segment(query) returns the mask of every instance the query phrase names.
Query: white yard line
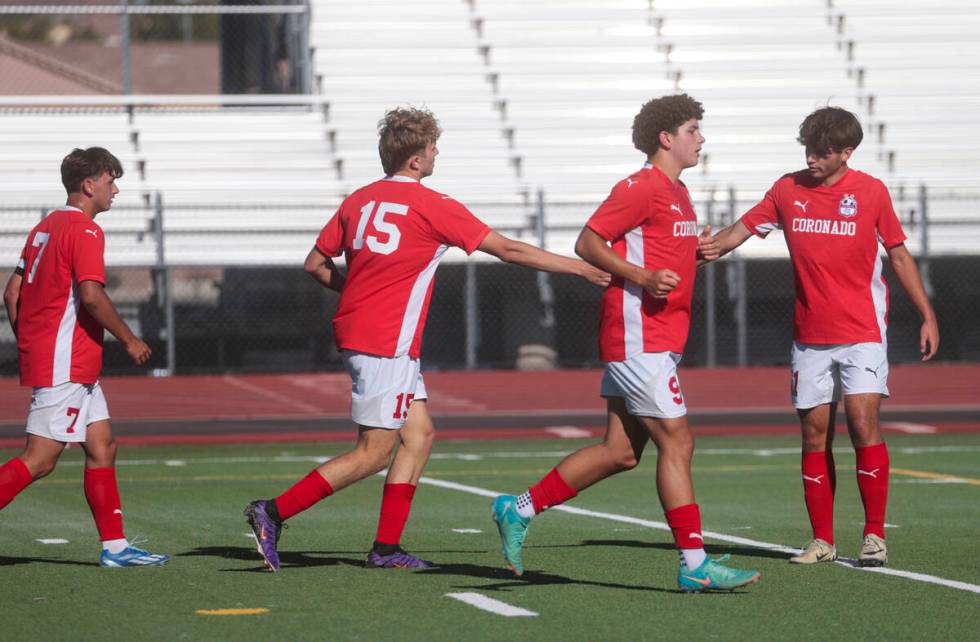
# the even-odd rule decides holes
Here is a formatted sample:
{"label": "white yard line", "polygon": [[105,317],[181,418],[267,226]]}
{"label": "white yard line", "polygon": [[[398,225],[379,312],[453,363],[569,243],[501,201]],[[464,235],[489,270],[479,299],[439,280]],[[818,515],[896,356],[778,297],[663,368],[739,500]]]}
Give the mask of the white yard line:
{"label": "white yard line", "polygon": [[538,615],[538,613],[518,607],[513,606],[504,602],[473,592],[460,592],[458,593],[449,593],[445,596],[465,603],[485,611],[507,617],[533,617]]}
{"label": "white yard line", "polygon": [[564,439],[570,439],[587,438],[593,435],[591,431],[574,426],[553,426],[544,428],[544,431]]}
{"label": "white yard line", "polygon": [[[206,464],[271,463],[293,463],[306,462],[319,464],[329,460],[331,456],[315,455],[284,455],[269,457],[207,457],[176,460],[146,459],[121,459],[116,462],[117,466],[162,465],[172,466]],[[486,459],[519,459],[560,458],[569,454],[571,450],[553,450],[551,451],[511,451],[480,453],[431,453],[430,460],[447,460],[478,461]],[[695,456],[722,456],[739,455],[765,457],[784,456],[799,456],[800,451],[798,447],[789,448],[712,448],[696,449]],[[957,446],[890,447],[889,452],[915,455],[930,453],[957,453],[980,452],[980,446],[965,445]],[[834,456],[853,457],[853,450],[849,448],[840,448]],[[59,466],[84,466],[84,460],[59,462]],[[179,464],[166,462],[183,462]]]}
{"label": "white yard line", "polygon": [[925,424],[910,422],[882,422],[880,427],[884,430],[888,430],[912,434],[931,434],[939,431],[935,426]]}
{"label": "white yard line", "polygon": [[[884,567],[878,568],[866,568],[857,566],[854,560],[840,559],[838,564],[861,571],[872,572],[914,580],[980,594],[980,585],[946,579],[935,576]],[[594,511],[563,505],[550,509],[576,515],[594,517],[611,521],[642,526],[658,530],[670,531],[667,523],[623,515]],[[789,546],[761,541],[706,530],[701,532],[704,537],[724,542],[790,554],[798,554],[800,550]],[[443,480],[422,477],[419,483],[490,498],[498,496],[499,492]]]}
{"label": "white yard line", "polygon": [[69,540],[61,538],[42,538],[40,539],[36,539],[36,541],[42,544],[49,545],[53,545],[68,544]]}
{"label": "white yard line", "polygon": [[[856,566],[854,560],[840,559],[838,564],[858,570],[905,578],[980,594],[980,586],[930,575],[888,568],[865,568]],[[220,464],[276,462],[302,462],[321,463],[331,458],[324,456],[282,456],[278,457],[242,457],[185,459],[186,464]],[[666,531],[670,530],[666,523],[628,516],[587,510],[569,506],[556,506],[552,510]],[[790,554],[800,553],[799,549],[779,544],[771,543],[709,531],[702,531],[703,536],[720,541]],[[798,455],[798,448],[780,449],[705,449],[697,452],[701,455],[752,455],[766,457],[777,455]],[[457,458],[467,460],[476,460],[488,458],[533,458],[566,454],[561,452],[499,452],[479,454],[443,454],[445,459]],[[422,476],[419,483],[491,498],[498,496],[500,492]],[[915,454],[938,452],[977,452],[980,446],[940,446],[927,447],[893,448],[892,452]],[[166,465],[167,460],[120,460],[117,465]],[[84,461],[62,463],[61,465],[83,465]],[[386,470],[378,474],[384,476]],[[843,449],[845,454],[851,451]]]}

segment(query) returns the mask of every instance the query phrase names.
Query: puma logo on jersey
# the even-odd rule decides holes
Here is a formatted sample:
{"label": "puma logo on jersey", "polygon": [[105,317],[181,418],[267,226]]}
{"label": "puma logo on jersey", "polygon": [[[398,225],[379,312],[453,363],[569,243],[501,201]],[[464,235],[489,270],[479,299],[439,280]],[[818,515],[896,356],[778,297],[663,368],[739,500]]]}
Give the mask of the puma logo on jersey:
{"label": "puma logo on jersey", "polygon": [[811,477],[806,475],[802,475],[803,480],[812,482],[819,485],[821,484],[821,479],[826,475],[819,475],[815,477]]}
{"label": "puma logo on jersey", "polygon": [[679,205],[675,204],[671,204],[670,207],[671,210],[675,211],[680,215],[684,214],[683,213]]}
{"label": "puma logo on jersey", "polygon": [[703,541],[703,538],[701,534],[697,533],[689,533],[689,538],[695,539],[695,538]]}
{"label": "puma logo on jersey", "polygon": [[85,232],[94,235],[92,236],[98,238],[98,234],[96,230],[90,229],[85,229]]}
{"label": "puma logo on jersey", "polygon": [[873,479],[877,479],[876,473],[880,470],[880,468],[876,468],[871,471],[865,471],[860,469],[856,470],[858,475],[866,475],[873,478]]}
{"label": "puma logo on jersey", "polygon": [[634,184],[638,182],[633,180],[634,179],[626,178],[628,184],[627,187],[628,190]]}
{"label": "puma logo on jersey", "polygon": [[123,514],[121,510],[121,509],[114,509],[112,514],[124,515]]}
{"label": "puma logo on jersey", "polygon": [[877,371],[878,369],[877,368],[873,369],[869,367],[865,367],[865,370],[872,373],[873,374],[877,377],[878,375]]}
{"label": "puma logo on jersey", "polygon": [[806,213],[806,209],[809,201],[799,202],[801,201],[796,200],[793,205],[798,207],[802,210],[804,214]]}

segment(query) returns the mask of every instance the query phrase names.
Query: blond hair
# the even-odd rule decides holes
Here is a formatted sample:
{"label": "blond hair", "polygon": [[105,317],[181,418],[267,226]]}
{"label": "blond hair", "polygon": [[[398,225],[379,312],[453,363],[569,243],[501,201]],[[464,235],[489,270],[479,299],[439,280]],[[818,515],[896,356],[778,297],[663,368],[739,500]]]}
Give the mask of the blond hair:
{"label": "blond hair", "polygon": [[378,124],[379,141],[378,147],[382,165],[386,175],[392,175],[401,169],[409,158],[424,151],[427,145],[437,141],[442,132],[434,115],[428,110],[408,107],[389,110]]}

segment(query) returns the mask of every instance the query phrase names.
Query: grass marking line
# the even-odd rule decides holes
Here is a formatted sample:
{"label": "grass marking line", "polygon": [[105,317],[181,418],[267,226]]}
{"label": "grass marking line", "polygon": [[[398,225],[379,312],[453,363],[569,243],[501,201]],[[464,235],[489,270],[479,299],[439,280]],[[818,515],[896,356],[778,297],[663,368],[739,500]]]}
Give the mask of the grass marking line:
{"label": "grass marking line", "polygon": [[36,539],[36,541],[42,544],[49,545],[53,545],[68,544],[69,540],[61,538],[42,538],[40,539]]}
{"label": "grass marking line", "polygon": [[268,613],[270,609],[264,608],[228,608],[226,609],[215,609],[211,610],[201,609],[196,610],[195,614],[201,615],[218,616],[260,615],[261,614]]}
{"label": "grass marking line", "polygon": [[453,528],[452,531],[456,533],[465,534],[478,534],[484,532],[480,529],[466,528]]}
{"label": "grass marking line", "polygon": [[518,607],[513,606],[501,601],[473,592],[459,592],[457,593],[447,593],[446,596],[470,605],[482,610],[506,617],[533,617],[538,615],[538,613]]}
{"label": "grass marking line", "polygon": [[566,425],[562,426],[553,426],[544,428],[545,432],[556,435],[557,437],[565,439],[572,439],[587,438],[593,436],[593,432],[576,426]]}
{"label": "grass marking line", "polygon": [[[179,460],[145,459],[118,459],[116,466],[167,465],[166,461],[181,461],[188,465],[211,464],[264,463],[301,463],[306,462],[319,464],[329,460],[331,456],[295,455],[283,455],[271,457],[256,456],[187,458]],[[529,451],[507,451],[478,454],[470,453],[432,453],[429,460],[449,460],[478,461],[486,459],[522,459],[559,458],[570,454],[571,450]],[[785,448],[706,448],[695,451],[697,456],[718,456],[739,455],[769,457],[784,455],[789,456],[799,456],[800,450],[798,446]],[[966,445],[952,446],[890,447],[889,452],[915,455],[930,453],[957,453],[980,452],[980,446]],[[59,462],[60,467],[77,467],[84,466],[84,460]],[[841,449],[835,452],[835,457],[853,457],[853,449]]]}
{"label": "grass marking line", "polygon": [[938,432],[937,428],[931,425],[911,422],[881,422],[881,428],[885,430],[889,430],[911,434],[930,434]]}
{"label": "grass marking line", "polygon": [[[857,566],[854,560],[840,559],[838,564],[857,570],[895,576],[980,594],[980,585],[937,577],[930,575],[883,567],[878,568]],[[549,509],[576,515],[594,517],[611,521],[642,526],[658,530],[669,531],[667,523],[623,515],[594,511],[563,505]],[[790,554],[798,554],[800,549],[780,544],[770,543],[706,530],[701,532],[704,537],[735,544]],[[494,499],[502,493],[485,489],[422,476],[420,483]]]}
{"label": "grass marking line", "polygon": [[919,479],[931,480],[949,483],[962,483],[980,486],[980,479],[974,479],[939,473],[897,468],[892,468],[891,473],[908,476]]}

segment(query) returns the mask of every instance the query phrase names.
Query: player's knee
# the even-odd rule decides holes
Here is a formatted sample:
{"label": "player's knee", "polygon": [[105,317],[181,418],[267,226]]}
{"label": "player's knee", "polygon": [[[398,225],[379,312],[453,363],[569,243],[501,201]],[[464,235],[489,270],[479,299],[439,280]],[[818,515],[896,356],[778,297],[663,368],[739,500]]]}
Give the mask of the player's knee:
{"label": "player's knee", "polygon": [[370,451],[366,458],[366,464],[372,474],[379,472],[385,468],[388,465],[390,457],[390,451],[385,451],[382,449],[377,449],[379,450]]}
{"label": "player's knee", "polygon": [[52,473],[56,467],[57,459],[39,458],[32,458],[34,459],[24,460],[25,465],[32,476],[33,480],[38,480]]}
{"label": "player's knee", "polygon": [[828,427],[825,423],[808,422],[804,422],[801,427],[802,436],[804,444],[812,450],[821,450],[825,446],[829,431]]}
{"label": "player's knee", "polygon": [[687,461],[689,461],[693,458],[694,446],[694,441],[690,431],[686,430],[672,435],[669,439],[665,439],[660,450],[662,456],[666,456]]}
{"label": "player's knee", "polygon": [[86,458],[91,466],[98,467],[113,467],[115,462],[117,447],[114,439],[111,439],[107,442],[101,443],[96,446],[89,445],[86,450]]}
{"label": "player's knee", "polygon": [[859,416],[849,419],[849,429],[855,442],[866,443],[878,441],[880,434],[879,423],[876,417],[870,416]]}
{"label": "player's knee", "polygon": [[419,427],[413,431],[411,438],[411,443],[417,448],[430,448],[434,441],[435,433],[434,427],[430,422],[429,424]]}
{"label": "player's knee", "polygon": [[639,459],[631,448],[617,450],[613,454],[613,464],[617,471],[626,471],[634,469],[639,463]]}

